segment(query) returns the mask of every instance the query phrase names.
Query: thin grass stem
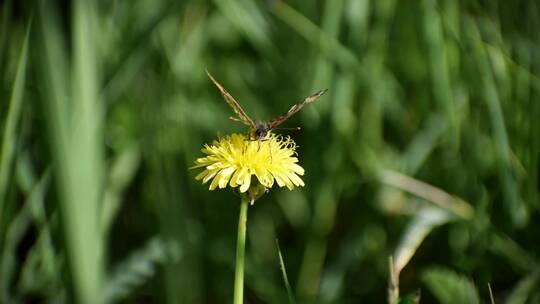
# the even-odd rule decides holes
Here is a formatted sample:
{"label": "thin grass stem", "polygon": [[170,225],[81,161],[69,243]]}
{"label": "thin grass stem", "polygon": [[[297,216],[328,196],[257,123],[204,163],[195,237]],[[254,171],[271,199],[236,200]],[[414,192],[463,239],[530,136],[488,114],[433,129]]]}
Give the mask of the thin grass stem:
{"label": "thin grass stem", "polygon": [[289,303],[294,304],[295,300],[293,294],[292,289],[289,282],[284,262],[280,248],[278,239],[276,239],[276,244],[278,252],[278,254],[282,275],[287,292],[288,298]]}
{"label": "thin grass stem", "polygon": [[495,304],[494,296],[493,295],[491,286],[489,282],[488,283],[488,287],[490,299],[490,303],[493,304]]}

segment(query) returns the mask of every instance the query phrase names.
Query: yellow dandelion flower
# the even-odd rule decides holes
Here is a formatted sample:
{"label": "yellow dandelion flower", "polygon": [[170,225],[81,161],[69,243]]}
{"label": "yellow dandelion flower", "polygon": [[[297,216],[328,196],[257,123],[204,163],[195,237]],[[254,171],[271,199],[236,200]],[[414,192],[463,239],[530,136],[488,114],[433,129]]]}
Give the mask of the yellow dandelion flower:
{"label": "yellow dandelion flower", "polygon": [[[288,137],[283,137],[270,133],[266,140],[250,140],[247,136],[240,134],[234,134],[216,140],[210,145],[205,145],[201,151],[207,155],[196,160],[194,168],[202,168],[206,169],[196,176],[196,180],[202,180],[203,184],[211,181],[208,189],[224,188],[228,185],[233,188],[239,187],[239,191],[243,194],[258,183],[267,189],[272,187],[275,181],[280,188],[286,186],[290,191],[296,186],[305,186],[300,176],[304,174],[304,169],[297,164],[298,160],[295,153],[296,146],[293,140]],[[252,182],[252,176],[257,177]]]}

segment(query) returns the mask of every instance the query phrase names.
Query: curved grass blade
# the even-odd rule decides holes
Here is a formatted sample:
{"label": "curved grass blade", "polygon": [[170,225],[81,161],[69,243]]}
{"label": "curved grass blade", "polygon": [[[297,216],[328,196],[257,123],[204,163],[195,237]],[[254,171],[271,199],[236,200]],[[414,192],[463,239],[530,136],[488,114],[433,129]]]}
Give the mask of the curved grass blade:
{"label": "curved grass blade", "polygon": [[448,212],[437,208],[429,208],[429,207],[421,210],[414,218],[408,226],[402,237],[400,242],[395,252],[395,261],[393,265],[393,274],[395,277],[396,282],[399,282],[399,274],[412,258],[423,241],[434,228],[444,224],[456,218]]}
{"label": "curved grass blade", "polygon": [[156,236],[148,241],[146,245],[142,248],[133,252],[127,259],[119,264],[111,274],[105,287],[105,300],[110,303],[114,303],[119,301],[126,297],[145,282],[155,275],[157,266],[164,263],[169,260],[176,260],[181,256],[179,250],[173,250],[162,240]]}
{"label": "curved grass blade", "polygon": [[380,178],[382,182],[403,190],[426,200],[443,209],[448,211],[457,216],[463,219],[472,219],[474,214],[474,210],[471,205],[461,199],[446,192],[438,188],[398,172],[390,170],[383,170],[380,175]]}

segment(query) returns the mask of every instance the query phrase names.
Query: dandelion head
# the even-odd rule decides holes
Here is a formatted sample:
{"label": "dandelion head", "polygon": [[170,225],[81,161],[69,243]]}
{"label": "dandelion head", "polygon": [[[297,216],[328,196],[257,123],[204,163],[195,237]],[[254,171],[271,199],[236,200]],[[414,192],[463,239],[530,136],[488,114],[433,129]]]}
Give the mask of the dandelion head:
{"label": "dandelion head", "polygon": [[256,196],[260,196],[261,188],[266,190],[272,187],[275,183],[280,187],[286,187],[291,191],[294,187],[305,186],[300,176],[304,174],[304,169],[297,164],[298,160],[295,153],[296,145],[292,139],[270,133],[265,140],[250,140],[247,136],[240,134],[234,134],[218,139],[210,145],[205,145],[201,151],[207,156],[196,159],[194,168],[204,168],[203,172],[196,176],[196,180],[202,180],[203,184],[209,182],[209,190],[228,187],[237,188],[242,193],[257,193]]}

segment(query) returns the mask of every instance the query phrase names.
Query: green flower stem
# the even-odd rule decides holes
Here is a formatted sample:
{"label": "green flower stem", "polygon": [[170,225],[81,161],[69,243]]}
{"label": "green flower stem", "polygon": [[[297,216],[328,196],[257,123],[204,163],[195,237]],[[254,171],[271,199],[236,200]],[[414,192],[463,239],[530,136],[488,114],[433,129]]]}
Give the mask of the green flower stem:
{"label": "green flower stem", "polygon": [[248,204],[250,201],[247,196],[242,196],[240,210],[238,226],[237,246],[236,253],[236,266],[235,273],[234,296],[234,304],[242,304],[243,302],[244,269],[245,245],[246,234],[247,226],[247,212]]}

